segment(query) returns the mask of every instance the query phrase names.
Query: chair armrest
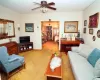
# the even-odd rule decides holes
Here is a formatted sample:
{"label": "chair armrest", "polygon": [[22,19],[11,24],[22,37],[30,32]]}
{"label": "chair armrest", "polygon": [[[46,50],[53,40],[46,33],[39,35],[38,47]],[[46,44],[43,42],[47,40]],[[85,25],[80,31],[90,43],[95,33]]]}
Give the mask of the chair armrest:
{"label": "chair armrest", "polygon": [[78,48],[80,47],[74,46],[76,47],[71,47],[72,52],[77,52],[78,54]]}
{"label": "chair armrest", "polygon": [[8,63],[9,62],[17,61],[18,59],[19,58],[14,58],[12,59],[8,59]]}

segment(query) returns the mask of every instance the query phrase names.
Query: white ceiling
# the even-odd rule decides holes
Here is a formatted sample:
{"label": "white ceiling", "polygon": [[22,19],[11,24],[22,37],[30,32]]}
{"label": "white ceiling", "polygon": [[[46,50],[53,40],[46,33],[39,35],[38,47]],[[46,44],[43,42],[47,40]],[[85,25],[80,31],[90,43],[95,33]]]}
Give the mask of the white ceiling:
{"label": "white ceiling", "polygon": [[[55,6],[53,6],[57,8],[56,12],[57,11],[63,12],[68,11],[81,11],[85,9],[86,8],[96,0],[45,0],[49,3],[50,2],[55,2]],[[32,2],[36,2],[40,3],[42,1],[40,0],[0,0],[0,5],[1,5],[5,7],[9,8],[20,13],[25,13],[36,12],[40,12],[40,9],[34,11],[30,10],[36,7],[37,7],[39,6],[35,4]]]}

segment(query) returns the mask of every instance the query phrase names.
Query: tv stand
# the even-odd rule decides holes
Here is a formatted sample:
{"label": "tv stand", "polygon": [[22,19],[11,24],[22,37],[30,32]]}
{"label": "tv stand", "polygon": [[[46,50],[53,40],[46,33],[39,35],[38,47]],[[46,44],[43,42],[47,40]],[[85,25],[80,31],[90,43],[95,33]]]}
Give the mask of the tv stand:
{"label": "tv stand", "polygon": [[19,43],[19,53],[27,51],[33,50],[33,42],[28,42],[24,43]]}

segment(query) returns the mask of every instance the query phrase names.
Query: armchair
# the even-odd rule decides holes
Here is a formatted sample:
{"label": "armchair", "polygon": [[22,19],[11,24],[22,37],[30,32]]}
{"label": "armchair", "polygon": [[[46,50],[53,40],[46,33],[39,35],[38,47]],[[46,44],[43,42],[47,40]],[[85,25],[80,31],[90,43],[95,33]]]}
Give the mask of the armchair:
{"label": "armchair", "polygon": [[24,57],[19,56],[14,54],[12,55],[8,55],[7,50],[8,49],[4,46],[0,47],[0,63],[2,70],[8,74],[12,71],[21,66],[24,64]]}

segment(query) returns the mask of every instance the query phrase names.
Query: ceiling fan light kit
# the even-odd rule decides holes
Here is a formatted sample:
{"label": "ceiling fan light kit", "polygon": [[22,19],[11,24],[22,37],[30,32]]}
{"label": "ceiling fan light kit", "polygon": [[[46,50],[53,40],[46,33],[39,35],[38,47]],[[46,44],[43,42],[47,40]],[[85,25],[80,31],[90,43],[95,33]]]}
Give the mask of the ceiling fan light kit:
{"label": "ceiling fan light kit", "polygon": [[47,11],[49,10],[45,7],[41,7],[40,11],[43,13],[49,12]]}
{"label": "ceiling fan light kit", "polygon": [[41,3],[34,2],[32,3],[36,4],[40,6],[32,9],[32,10],[36,10],[36,9],[40,8],[41,12],[44,13],[48,12],[48,9],[55,10],[57,9],[53,7],[50,6],[55,5],[55,3],[53,2],[47,3],[47,1],[41,1]]}

